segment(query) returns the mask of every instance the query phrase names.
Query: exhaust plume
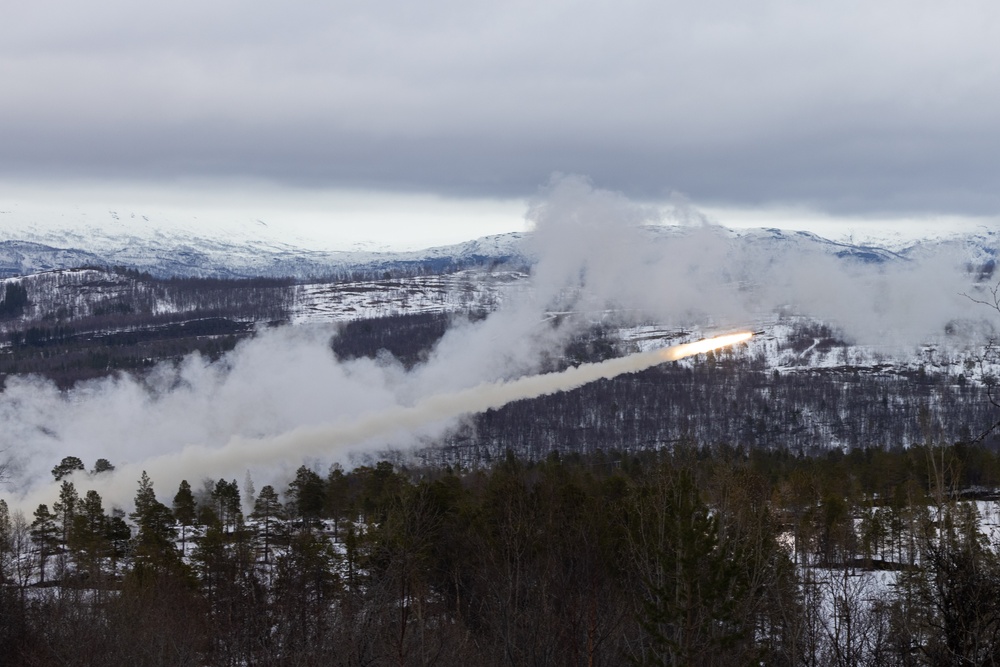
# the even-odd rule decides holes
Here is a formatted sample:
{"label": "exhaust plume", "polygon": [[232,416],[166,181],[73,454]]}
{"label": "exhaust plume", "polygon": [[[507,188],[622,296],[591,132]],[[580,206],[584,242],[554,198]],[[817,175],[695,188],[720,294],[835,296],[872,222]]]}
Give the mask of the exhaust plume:
{"label": "exhaust plume", "polygon": [[[233,437],[225,446],[214,448],[202,445],[191,445],[178,452],[120,466],[114,473],[91,478],[78,473],[79,481],[94,489],[114,505],[127,505],[143,469],[163,489],[173,488],[193,473],[211,478],[231,476],[248,467],[273,467],[291,459],[298,462],[310,457],[330,457],[376,437],[470,414],[498,408],[514,401],[529,399],[577,388],[594,381],[642,371],[660,364],[703,353],[749,340],[753,334],[745,332],[715,337],[601,362],[584,364],[558,372],[521,377],[515,380],[486,383],[459,391],[429,396],[409,406],[398,406],[366,414],[352,422],[295,429],[275,437],[255,439]],[[58,492],[53,484],[35,491],[25,502],[25,508],[44,501]]]}

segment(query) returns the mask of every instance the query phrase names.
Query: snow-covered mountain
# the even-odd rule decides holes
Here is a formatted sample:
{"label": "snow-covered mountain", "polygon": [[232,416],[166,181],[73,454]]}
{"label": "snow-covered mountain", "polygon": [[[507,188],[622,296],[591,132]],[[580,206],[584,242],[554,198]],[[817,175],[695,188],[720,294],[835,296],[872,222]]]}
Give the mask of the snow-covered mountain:
{"label": "snow-covered mountain", "polygon": [[0,210],[0,276],[25,275],[42,271],[89,266],[118,266],[147,272],[158,277],[280,277],[311,278],[342,277],[358,271],[371,275],[387,270],[409,269],[413,272],[441,272],[466,265],[504,261],[517,256],[522,235],[516,233],[487,237],[453,245],[398,253],[376,244],[352,244],[330,248],[330,243],[254,219],[228,220],[223,221],[181,216],[163,211],[98,210],[91,207],[71,212],[10,206]]}
{"label": "snow-covered mountain", "polygon": [[[10,211],[0,211],[0,276],[11,276],[84,266],[118,266],[147,272],[155,276],[327,278],[361,274],[372,276],[387,271],[395,273],[442,273],[466,267],[504,263],[530,264],[534,257],[530,233],[516,232],[487,236],[462,243],[404,252],[357,247],[343,250],[319,250],[306,239],[286,236],[259,221],[200,228],[195,220],[185,224],[157,224],[155,219],[133,213],[124,216],[112,211],[99,220],[65,218],[41,222]],[[917,259],[945,251],[975,266],[993,266],[1000,246],[1000,231],[981,227],[959,234],[939,234],[905,242],[896,236],[886,246],[859,236],[834,241],[808,231],[790,231],[773,228],[733,229],[713,225],[709,231],[744,250],[765,255],[775,253],[818,253],[861,262],[894,262]],[[672,225],[647,226],[651,243],[665,242],[700,228]]]}
{"label": "snow-covered mountain", "polygon": [[117,266],[147,272],[158,277],[273,277],[314,278],[341,277],[359,271],[370,274],[393,270],[440,273],[464,266],[523,259],[520,250],[521,234],[514,233],[473,240],[465,243],[413,252],[346,251],[318,251],[277,242],[248,239],[232,240],[178,234],[143,237],[107,237],[94,240],[52,235],[32,235],[27,238],[9,237],[0,241],[0,276],[12,276],[85,266]]}

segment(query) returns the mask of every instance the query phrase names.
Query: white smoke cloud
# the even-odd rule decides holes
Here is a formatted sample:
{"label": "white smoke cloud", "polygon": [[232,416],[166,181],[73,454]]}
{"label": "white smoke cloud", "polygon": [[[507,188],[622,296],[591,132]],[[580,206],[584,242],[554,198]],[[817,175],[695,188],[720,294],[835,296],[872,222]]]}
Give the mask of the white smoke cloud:
{"label": "white smoke cloud", "polygon": [[[329,345],[332,327],[287,328],[263,331],[214,364],[195,354],[178,365],[162,364],[145,381],[123,376],[83,383],[64,393],[39,378],[10,378],[0,398],[0,444],[18,471],[8,486],[26,510],[57,495],[49,470],[65,455],[79,456],[89,467],[101,456],[119,468],[98,487],[108,503],[129,506],[140,471],[147,469],[162,500],[170,498],[183,477],[197,486],[203,476],[241,479],[248,468],[257,482],[282,485],[305,459],[325,463],[344,459],[352,449],[402,446],[443,433],[461,414],[494,405],[463,400],[438,410],[436,400],[448,401],[475,386],[536,373],[547,357],[559,351],[585,317],[545,322],[550,308],[596,313],[613,307],[619,320],[653,319],[680,324],[709,322],[725,330],[747,327],[779,307],[789,307],[828,320],[858,342],[913,344],[939,334],[948,320],[973,314],[976,308],[959,294],[969,288],[957,257],[941,256],[894,266],[850,263],[788,243],[780,254],[773,247],[733,241],[733,233],[710,223],[683,201],[685,226],[664,226],[660,212],[599,188],[578,177],[555,178],[528,210],[536,261],[532,289],[480,322],[458,322],[441,340],[424,363],[407,372],[391,359],[337,361]],[[79,478],[78,488],[91,488],[97,481]]]}
{"label": "white smoke cloud", "polygon": [[823,320],[839,329],[848,340],[865,345],[875,345],[903,352],[917,345],[942,339],[947,322],[965,319],[980,320],[990,314],[961,295],[970,290],[970,278],[963,269],[965,259],[953,251],[943,251],[913,260],[902,260],[886,263],[870,263],[844,260],[814,249],[787,250],[781,254],[755,255],[744,248],[738,262],[746,268],[742,273],[754,306],[766,313],[780,307]]}
{"label": "white smoke cloud", "polygon": [[[343,415],[330,424],[319,426],[301,426],[276,436],[253,439],[235,435],[222,446],[190,445],[177,452],[170,452],[124,465],[113,474],[103,474],[94,479],[78,472],[73,478],[88,483],[106,498],[122,504],[135,489],[135,481],[143,470],[151,470],[160,481],[174,488],[194,470],[209,477],[226,476],[244,465],[269,470],[312,457],[328,459],[344,455],[348,448],[376,437],[417,432],[430,424],[440,423],[467,414],[501,407],[510,402],[570,390],[599,379],[609,379],[622,374],[638,372],[656,365],[748,339],[751,334],[743,333],[668,348],[570,368],[554,373],[524,376],[514,380],[485,383],[452,393],[434,393],[412,404],[379,408],[356,416]],[[41,503],[55,488],[36,489],[24,500],[29,507],[37,500]]]}

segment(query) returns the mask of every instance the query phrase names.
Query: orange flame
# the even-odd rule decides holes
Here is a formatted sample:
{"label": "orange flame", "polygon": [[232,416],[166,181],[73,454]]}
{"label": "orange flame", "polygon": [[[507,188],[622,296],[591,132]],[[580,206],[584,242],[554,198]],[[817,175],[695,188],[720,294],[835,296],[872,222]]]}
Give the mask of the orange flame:
{"label": "orange flame", "polygon": [[704,353],[720,348],[749,340],[754,334],[750,332],[740,332],[735,334],[723,335],[700,340],[692,343],[677,345],[661,350],[665,361],[675,361],[686,357]]}

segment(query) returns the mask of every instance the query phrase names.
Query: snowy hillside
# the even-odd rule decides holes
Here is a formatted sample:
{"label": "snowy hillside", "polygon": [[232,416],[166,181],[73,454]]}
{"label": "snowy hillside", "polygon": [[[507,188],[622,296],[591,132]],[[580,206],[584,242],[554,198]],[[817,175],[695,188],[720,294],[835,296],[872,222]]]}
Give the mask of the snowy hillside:
{"label": "snowy hillside", "polygon": [[346,250],[324,250],[312,239],[284,233],[258,220],[206,226],[196,219],[179,221],[157,214],[86,211],[72,217],[13,209],[0,211],[0,276],[24,275],[49,270],[87,266],[119,266],[146,272],[155,276],[232,277],[343,277],[359,271],[369,273],[405,269],[414,272],[440,272],[464,265],[519,260],[522,235],[517,233],[486,237],[453,245],[408,252],[396,252],[356,245]]}
{"label": "snowy hillside", "polygon": [[[9,207],[0,211],[0,276],[24,275],[48,270],[86,266],[118,266],[147,272],[155,276],[238,277],[348,278],[361,273],[367,278],[387,272],[408,275],[449,272],[462,268],[510,262],[522,268],[534,261],[536,253],[530,233],[515,232],[488,236],[456,244],[403,252],[357,243],[331,250],[329,243],[253,219],[217,223],[153,212],[86,209],[70,213]],[[887,228],[880,234],[877,228],[868,233],[827,238],[811,232],[763,228],[694,227],[673,225],[650,225],[645,228],[651,244],[663,244],[692,233],[708,231],[740,252],[767,256],[776,253],[817,254],[868,262],[897,262],[945,252],[977,266],[996,261],[1000,232],[980,225],[951,232],[941,230],[918,237]]]}

